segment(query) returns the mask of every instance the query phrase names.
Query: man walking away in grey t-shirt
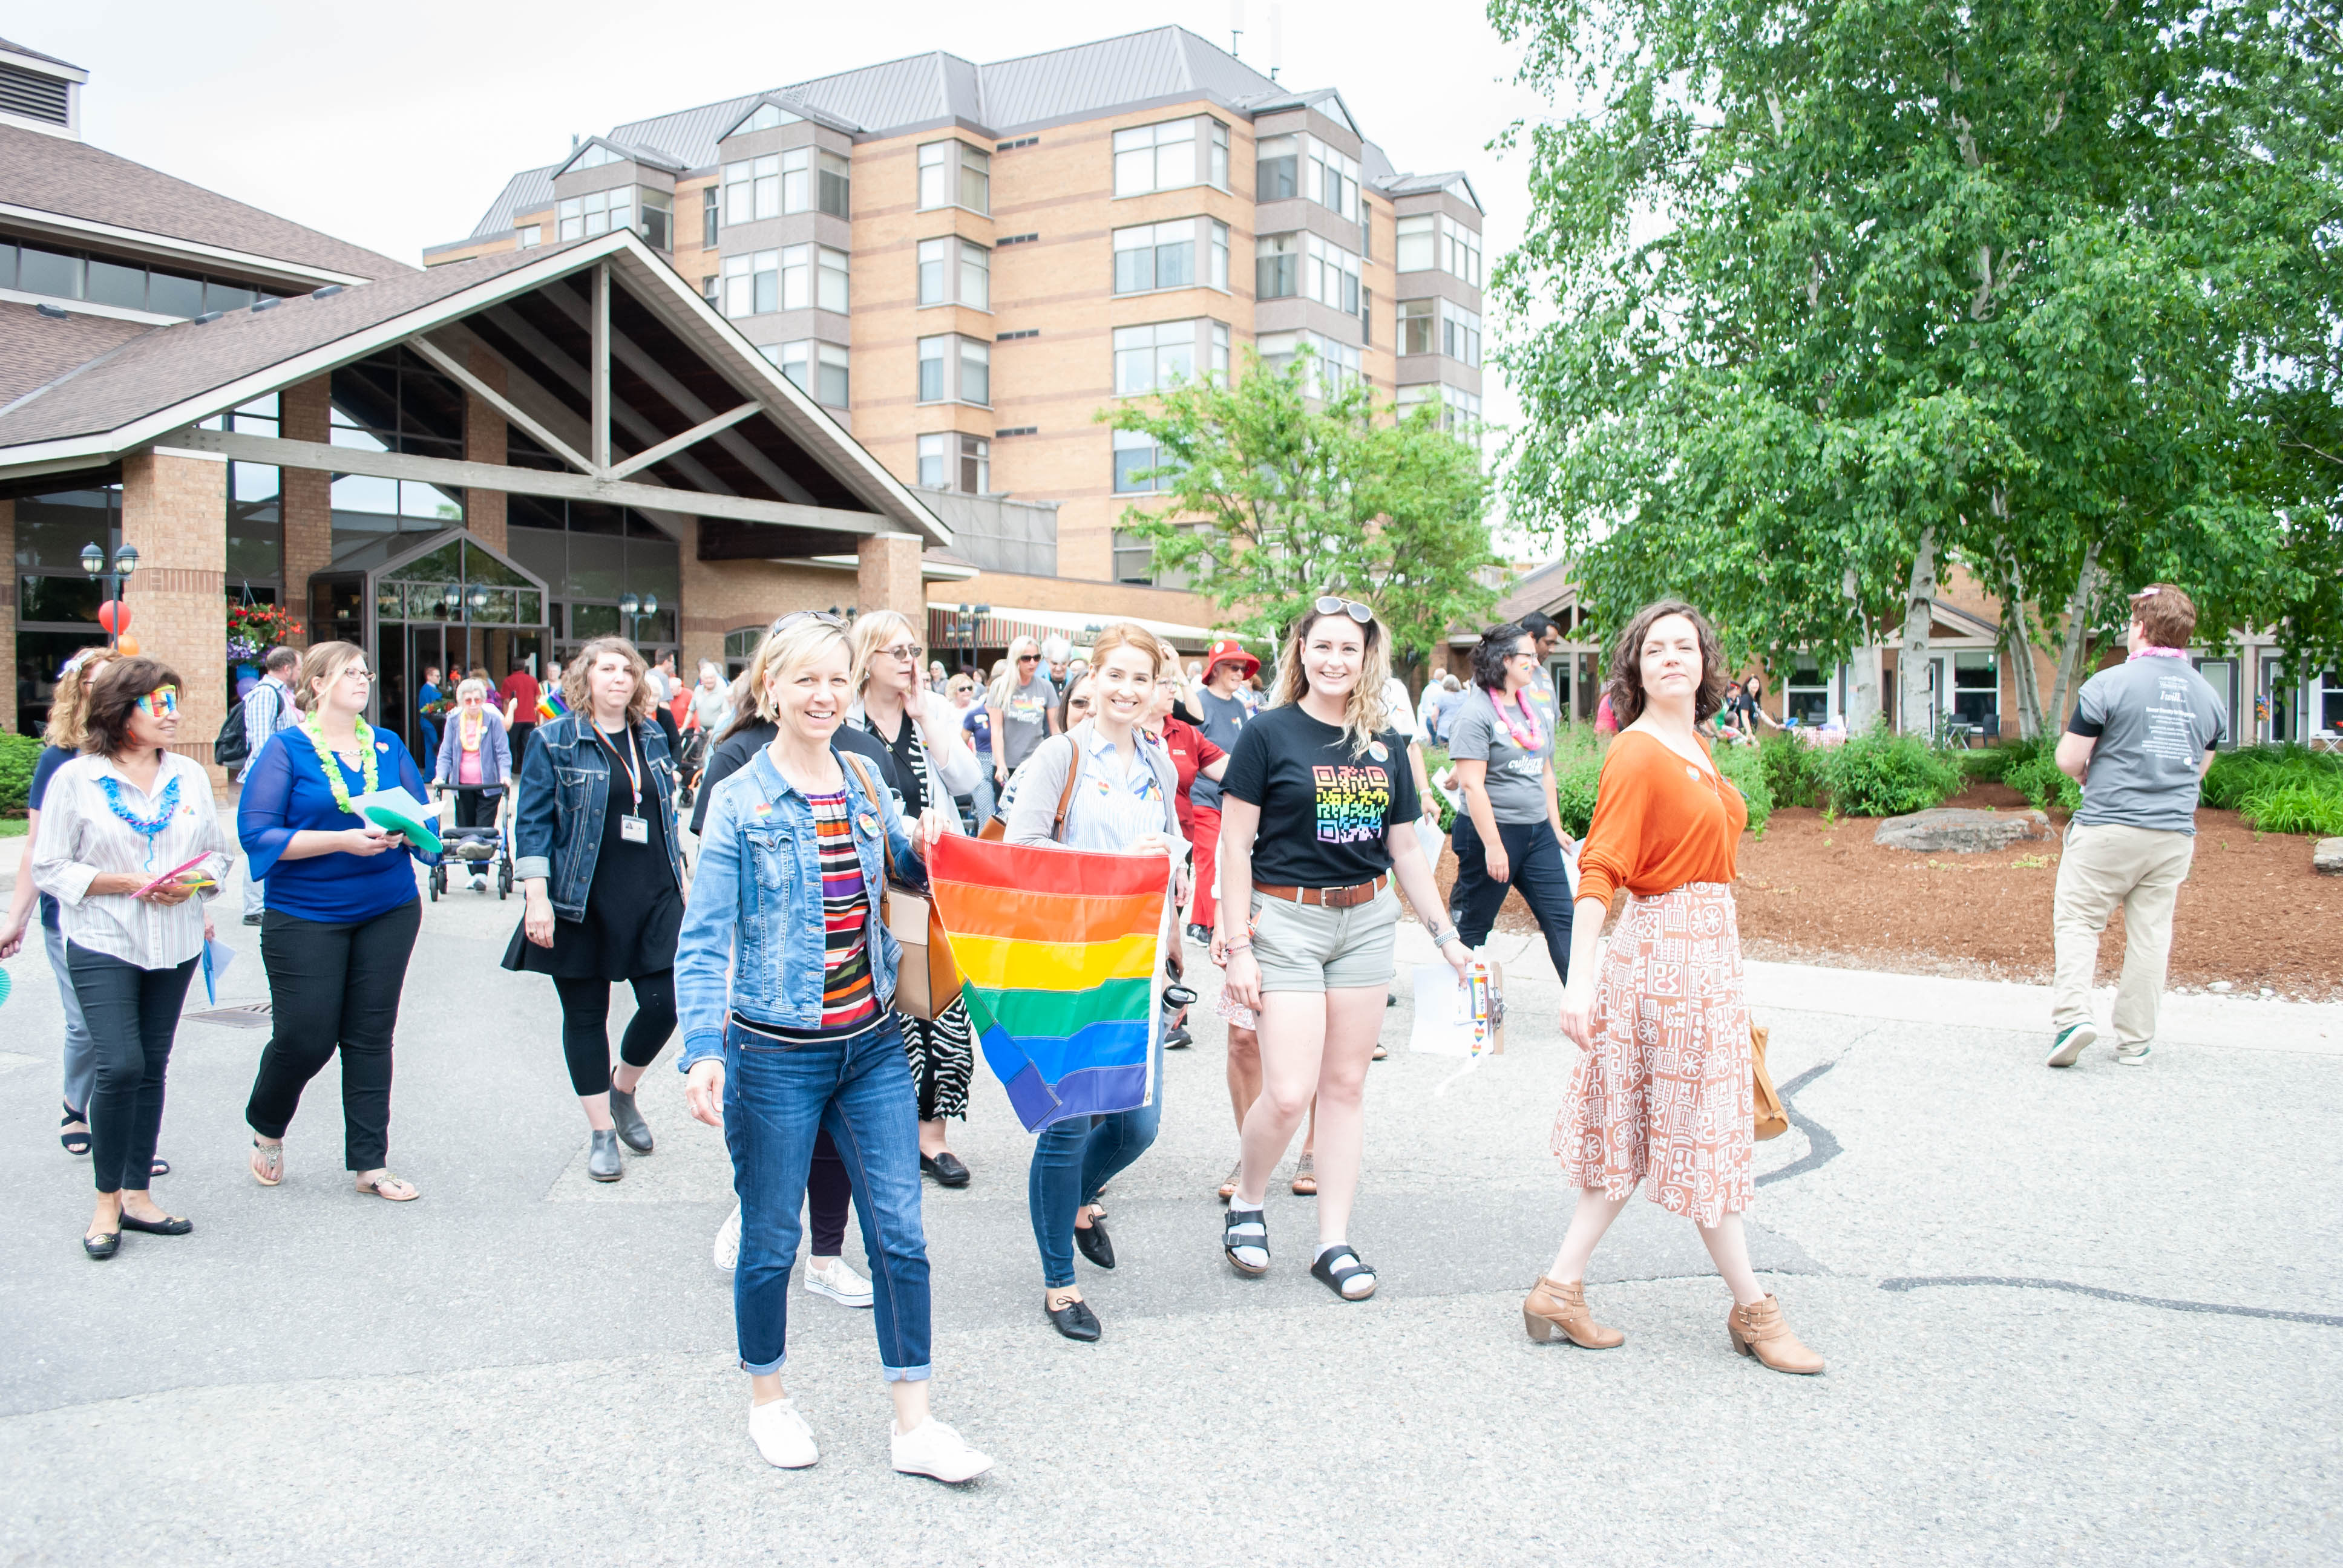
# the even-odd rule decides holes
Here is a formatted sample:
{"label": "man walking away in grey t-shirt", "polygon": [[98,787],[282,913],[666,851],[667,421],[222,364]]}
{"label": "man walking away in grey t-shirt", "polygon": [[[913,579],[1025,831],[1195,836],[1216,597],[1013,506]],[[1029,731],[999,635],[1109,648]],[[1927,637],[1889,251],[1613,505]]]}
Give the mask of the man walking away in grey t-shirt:
{"label": "man walking away in grey t-shirt", "polygon": [[2125,914],[2125,954],[2114,1011],[2117,1062],[2138,1066],[2148,1060],[2166,975],[2175,901],[2192,863],[2199,780],[2228,729],[2224,705],[2187,658],[2197,610],[2180,588],[2155,583],[2132,598],[2127,663],[2100,672],[2085,683],[2055,758],[2059,768],[2084,786],[2084,802],[2067,829],[2055,896],[2054,1068],[2070,1067],[2097,1038],[2090,997],[2102,931],[2118,905]]}

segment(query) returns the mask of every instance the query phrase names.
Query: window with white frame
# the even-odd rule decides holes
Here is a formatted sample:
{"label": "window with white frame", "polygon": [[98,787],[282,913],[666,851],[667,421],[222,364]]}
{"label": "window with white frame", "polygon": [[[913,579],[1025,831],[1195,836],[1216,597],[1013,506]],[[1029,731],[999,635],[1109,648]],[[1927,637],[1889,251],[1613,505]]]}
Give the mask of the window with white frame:
{"label": "window with white frame", "polygon": [[1395,221],[1395,268],[1399,273],[1433,270],[1438,266],[1438,214],[1417,214],[1399,216]]}
{"label": "window with white frame", "polygon": [[1193,286],[1196,281],[1196,242],[1199,220],[1191,218],[1160,224],[1134,226],[1112,231],[1113,291],[1119,295]]}
{"label": "window with white frame", "polygon": [[1114,195],[1121,197],[1207,184],[1227,188],[1229,146],[1227,126],[1216,120],[1186,118],[1115,131],[1112,139]]}
{"label": "window with white frame", "polygon": [[723,223],[729,226],[781,216],[780,156],[774,154],[726,164],[723,173]]}
{"label": "window with white frame", "polygon": [[1359,217],[1358,198],[1360,170],[1359,161],[1310,136],[1303,139],[1305,160],[1303,194],[1342,216],[1354,221]]}
{"label": "window with white frame", "polygon": [[588,169],[626,160],[624,156],[598,143],[588,147],[568,164],[567,172]]}
{"label": "window with white frame", "polygon": [[1360,307],[1360,261],[1356,255],[1315,234],[1307,235],[1302,281],[1302,296],[1348,314],[1356,314]]}
{"label": "window with white frame", "polygon": [[1435,352],[1435,317],[1437,302],[1432,299],[1411,299],[1400,301],[1397,307],[1397,349],[1402,356],[1429,355]]}
{"label": "window with white frame", "polygon": [[1229,327],[1217,321],[1192,318],[1114,329],[1112,341],[1116,395],[1135,396],[1168,390],[1177,382],[1198,376],[1200,360],[1205,376],[1224,381],[1228,367]]}
{"label": "window with white frame", "polygon": [[955,303],[980,310],[989,310],[990,250],[974,242],[950,236],[920,241],[917,251],[919,303],[922,307]]}
{"label": "window with white frame", "polygon": [[1151,494],[1172,489],[1176,477],[1170,474],[1151,475],[1149,471],[1165,467],[1166,461],[1154,439],[1144,432],[1118,429],[1112,432],[1112,487],[1116,494]]}
{"label": "window with white frame", "polygon": [[1440,409],[1438,422],[1443,428],[1471,432],[1478,427],[1482,412],[1482,400],[1478,396],[1444,384],[1413,384],[1398,387],[1396,402],[1403,417],[1420,405],[1433,405]]}
{"label": "window with white frame", "polygon": [[926,487],[956,490],[963,494],[982,495],[990,493],[989,438],[959,433],[920,435],[917,442],[919,483]]}
{"label": "window with white frame", "polygon": [[1282,373],[1306,348],[1309,352],[1303,388],[1310,396],[1330,396],[1359,381],[1362,369],[1361,348],[1307,331],[1263,335],[1256,339],[1256,348],[1263,367]]}
{"label": "window with white frame", "polygon": [[778,249],[740,253],[723,258],[723,313],[735,319],[755,315],[770,313],[780,308],[780,253]]}
{"label": "window with white frame", "polygon": [[784,309],[806,309],[811,307],[813,301],[812,275],[812,246],[799,245],[781,248],[780,254],[781,289],[780,307]]}
{"label": "window with white frame", "polygon": [[1444,299],[1440,302],[1442,323],[1442,354],[1466,366],[1478,367],[1482,362],[1482,320],[1480,316]]}
{"label": "window with white frame", "polygon": [[820,212],[841,218],[850,217],[850,162],[846,156],[826,150],[817,150],[816,160],[818,181],[816,206]]}
{"label": "window with white frame", "polygon": [[1292,198],[1299,194],[1300,136],[1289,135],[1262,138],[1256,142],[1256,201],[1263,203]]}
{"label": "window with white frame", "polygon": [[701,245],[703,249],[713,249],[719,246],[721,216],[722,188],[720,184],[712,184],[702,188],[702,226]]}
{"label": "window with white frame", "polygon": [[818,401],[829,407],[846,407],[850,406],[849,351],[842,346],[811,340],[799,340],[781,344],[759,346],[759,352],[780,369],[785,376],[813,395]]}
{"label": "window with white frame", "polygon": [[922,209],[956,206],[982,214],[989,214],[989,154],[958,140],[928,143],[918,149],[918,206]]}
{"label": "window with white frame", "polygon": [[845,253],[819,246],[816,249],[816,276],[815,302],[818,308],[843,314],[850,310],[849,258]]}
{"label": "window with white frame", "polygon": [[628,186],[559,200],[557,210],[559,239],[567,241],[633,226],[635,205],[635,187]]}
{"label": "window with white frame", "polygon": [[540,246],[543,242],[543,226],[540,223],[519,226],[516,231],[518,248],[529,248]]}
{"label": "window with white frame", "polygon": [[670,194],[648,187],[639,187],[638,201],[640,213],[640,231],[646,242],[656,250],[672,250],[674,240],[672,197]]}
{"label": "window with white frame", "polygon": [[1442,267],[1477,289],[1482,284],[1481,235],[1453,217],[1442,214]]}
{"label": "window with white frame", "polygon": [[957,335],[940,335],[918,340],[918,402],[956,401],[983,406],[990,406],[990,345]]}
{"label": "window with white frame", "polygon": [[960,247],[960,304],[971,308],[989,311],[990,250],[973,242],[963,240]]}
{"label": "window with white frame", "polygon": [[1256,264],[1255,294],[1258,300],[1297,297],[1300,291],[1302,236],[1292,234],[1258,236],[1256,239]]}

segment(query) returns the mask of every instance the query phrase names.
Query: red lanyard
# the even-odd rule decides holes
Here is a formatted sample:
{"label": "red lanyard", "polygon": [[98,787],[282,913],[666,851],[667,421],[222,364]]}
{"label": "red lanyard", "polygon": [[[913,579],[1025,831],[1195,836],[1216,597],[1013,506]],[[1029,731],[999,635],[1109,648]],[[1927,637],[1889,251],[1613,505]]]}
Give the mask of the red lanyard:
{"label": "red lanyard", "polygon": [[596,727],[595,732],[606,749],[609,750],[624,768],[628,778],[634,808],[639,810],[642,798],[642,784],[640,771],[636,765],[634,755],[636,744],[631,726],[627,732],[628,749],[623,752],[611,743],[608,737]]}

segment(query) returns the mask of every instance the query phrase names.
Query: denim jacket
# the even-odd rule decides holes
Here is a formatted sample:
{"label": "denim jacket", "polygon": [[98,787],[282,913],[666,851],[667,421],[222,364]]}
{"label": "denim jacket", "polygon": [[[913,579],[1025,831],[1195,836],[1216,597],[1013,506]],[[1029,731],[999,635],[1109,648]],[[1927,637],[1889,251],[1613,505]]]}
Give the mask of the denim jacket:
{"label": "denim jacket", "polygon": [[[759,748],[746,766],[722,782],[710,806],[676,955],[675,984],[685,1043],[679,1068],[722,1052],[728,1008],[768,1027],[806,1030],[820,1025],[826,940],[817,837],[811,804]],[[840,755],[851,829],[870,902],[866,930],[876,1000],[882,1011],[891,1004],[900,949],[880,917],[880,895],[890,866],[899,882],[924,889],[927,876],[890,792],[881,788],[873,800],[852,759]]]}
{"label": "denim jacket", "polygon": [[[588,718],[569,713],[536,727],[523,760],[515,827],[515,879],[547,879],[549,900],[558,919],[582,921],[605,829],[614,759],[594,733]],[[643,790],[658,799],[672,873],[682,887],[683,862],[674,808],[675,766],[660,729],[645,721],[635,726],[649,767]]]}

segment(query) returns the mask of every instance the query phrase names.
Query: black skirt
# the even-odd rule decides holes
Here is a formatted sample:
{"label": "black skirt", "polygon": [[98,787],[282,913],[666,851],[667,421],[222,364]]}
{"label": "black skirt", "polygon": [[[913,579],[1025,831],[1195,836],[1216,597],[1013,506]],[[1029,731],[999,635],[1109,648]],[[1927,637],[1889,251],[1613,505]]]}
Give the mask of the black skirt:
{"label": "black skirt", "polygon": [[684,904],[669,856],[662,815],[654,802],[647,813],[648,840],[640,844],[625,840],[620,823],[631,797],[627,773],[613,766],[609,780],[611,796],[582,920],[556,920],[553,946],[545,949],[528,940],[524,923],[514,931],[502,964],[508,970],[575,980],[629,980],[673,968]]}

